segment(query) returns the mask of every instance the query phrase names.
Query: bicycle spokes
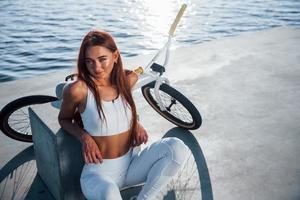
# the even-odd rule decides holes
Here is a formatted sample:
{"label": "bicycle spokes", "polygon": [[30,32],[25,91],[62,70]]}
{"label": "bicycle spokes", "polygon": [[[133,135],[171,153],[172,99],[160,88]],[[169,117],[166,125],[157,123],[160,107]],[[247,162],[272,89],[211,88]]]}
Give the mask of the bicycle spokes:
{"label": "bicycle spokes", "polygon": [[[173,115],[174,116],[186,123],[192,123],[193,121],[192,116],[191,116],[189,111],[178,101],[171,96],[166,93],[162,91],[159,91],[159,94],[161,98],[163,104],[167,111]],[[153,88],[150,92],[155,99],[154,91]],[[158,101],[155,98],[156,102]]]}
{"label": "bicycle spokes", "polygon": [[25,135],[31,135],[31,130],[30,126],[29,117],[28,110],[27,112],[28,107],[24,108],[22,108],[18,110],[13,113],[12,114],[8,119],[8,123],[10,127],[14,130],[18,132],[20,132]]}
{"label": "bicycle spokes", "polygon": [[201,195],[201,192],[200,179],[198,175],[198,168],[194,157],[192,153],[190,151],[190,153],[187,160],[181,169],[172,179],[163,190],[161,190],[159,194],[156,198],[157,200],[160,199],[166,199],[183,200],[200,199]]}

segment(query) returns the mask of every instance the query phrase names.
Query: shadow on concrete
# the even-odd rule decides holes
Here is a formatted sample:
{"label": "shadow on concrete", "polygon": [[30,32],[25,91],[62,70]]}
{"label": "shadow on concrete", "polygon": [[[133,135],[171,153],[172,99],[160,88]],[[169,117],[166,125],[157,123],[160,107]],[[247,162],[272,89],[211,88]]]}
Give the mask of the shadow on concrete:
{"label": "shadow on concrete", "polygon": [[54,200],[53,196],[49,192],[37,173],[35,161],[34,150],[33,145],[28,147],[19,153],[9,161],[5,166],[1,168],[0,173],[0,199],[37,199]]}
{"label": "shadow on concrete", "polygon": [[163,137],[163,138],[168,137],[176,137],[182,140],[190,149],[191,150],[196,162],[198,170],[199,180],[200,178],[201,192],[202,200],[213,200],[213,194],[211,182],[209,173],[205,158],[202,151],[200,146],[197,140],[189,130],[177,127],[170,129]]}
{"label": "shadow on concrete", "polygon": [[10,174],[17,168],[23,164],[30,161],[35,159],[34,156],[34,152],[33,145],[32,145],[22,151],[9,161],[7,163],[0,171],[0,182],[1,182]]}

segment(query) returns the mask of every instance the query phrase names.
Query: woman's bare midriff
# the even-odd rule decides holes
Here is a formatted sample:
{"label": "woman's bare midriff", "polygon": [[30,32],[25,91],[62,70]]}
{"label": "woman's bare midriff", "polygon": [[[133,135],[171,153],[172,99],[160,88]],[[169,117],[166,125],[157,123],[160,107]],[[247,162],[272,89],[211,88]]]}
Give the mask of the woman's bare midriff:
{"label": "woman's bare midriff", "polygon": [[97,144],[99,148],[103,159],[111,159],[119,157],[127,153],[129,150],[131,146],[130,139],[130,135],[129,131],[127,131],[122,133],[110,136],[93,136],[93,138]]}

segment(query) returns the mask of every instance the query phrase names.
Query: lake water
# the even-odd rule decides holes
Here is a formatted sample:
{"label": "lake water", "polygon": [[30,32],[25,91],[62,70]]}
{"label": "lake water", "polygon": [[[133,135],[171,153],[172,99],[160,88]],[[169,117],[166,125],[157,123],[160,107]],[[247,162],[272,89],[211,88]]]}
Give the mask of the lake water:
{"label": "lake water", "polygon": [[33,0],[0,0],[0,82],[9,81],[65,69],[75,68],[78,51],[82,38],[89,30],[97,28],[108,31],[114,36],[123,57],[130,57],[138,55],[152,53],[161,47],[166,41],[169,27],[182,3],[187,3],[188,7],[178,27],[172,48],[202,43],[224,37],[237,35],[243,32],[255,31],[280,26],[291,26],[300,28],[300,0],[237,0],[233,1],[221,0],[193,0],[189,1],[171,0],[123,0],[107,1],[85,0],[80,1],[70,0],[55,0],[51,1]]}

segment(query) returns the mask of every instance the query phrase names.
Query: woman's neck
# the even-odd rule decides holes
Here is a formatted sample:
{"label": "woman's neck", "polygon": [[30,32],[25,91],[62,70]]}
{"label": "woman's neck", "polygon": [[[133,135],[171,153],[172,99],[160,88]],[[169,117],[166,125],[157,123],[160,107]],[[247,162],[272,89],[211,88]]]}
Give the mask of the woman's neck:
{"label": "woman's neck", "polygon": [[111,86],[110,80],[108,79],[94,79],[94,84],[95,82],[96,86]]}

